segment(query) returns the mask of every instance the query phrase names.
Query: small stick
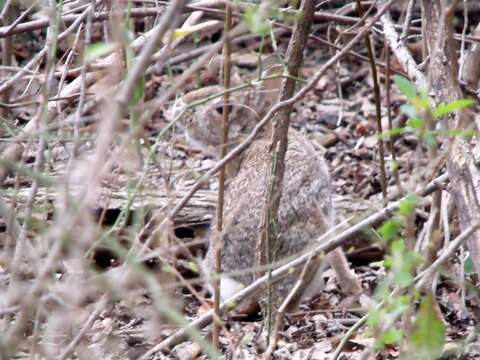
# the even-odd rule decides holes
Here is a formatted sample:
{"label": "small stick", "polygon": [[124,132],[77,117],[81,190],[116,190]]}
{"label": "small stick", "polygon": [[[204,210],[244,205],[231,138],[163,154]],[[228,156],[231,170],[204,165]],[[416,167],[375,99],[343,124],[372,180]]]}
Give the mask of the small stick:
{"label": "small stick", "polygon": [[402,196],[405,191],[404,191],[399,175],[398,167],[396,163],[396,156],[394,143],[395,139],[391,134],[393,127],[391,108],[391,96],[390,98],[391,80],[390,51],[386,38],[384,39],[385,57],[385,64],[386,68],[385,73],[385,88],[386,102],[388,125],[390,133],[388,144],[390,152],[392,157],[393,164],[393,168],[392,172],[399,192]]}
{"label": "small stick", "polygon": [[[290,123],[290,115],[292,108],[292,104],[288,104],[276,113],[273,124],[273,131],[269,154],[270,155],[268,179],[269,184],[266,194],[260,228],[260,233],[255,246],[255,266],[266,265],[270,268],[266,272],[271,275],[271,267],[275,262],[274,256],[279,246],[277,242],[278,215],[284,179],[286,153],[288,144],[288,131]],[[287,50],[287,67],[288,75],[297,78],[299,73],[303,58],[303,52],[307,42],[311,26],[313,22],[314,4],[312,0],[302,0],[299,9],[299,13]],[[294,96],[296,81],[292,78],[287,78],[282,81],[279,98],[279,102],[290,99]],[[267,290],[268,300],[265,310],[266,314],[267,332],[271,331],[272,304],[271,299],[273,290],[269,281]]]}
{"label": "small stick", "polygon": [[[380,178],[382,194],[383,204],[384,208],[388,202],[387,197],[387,189],[386,176],[385,163],[384,146],[382,134],[381,111],[380,88],[379,84],[376,64],[372,46],[369,34],[367,33],[365,36],[365,42],[367,49],[371,70],[373,82],[375,104],[376,116],[378,139],[378,143],[380,167]],[[361,0],[357,0],[357,7],[360,17],[364,16],[362,7]]]}
{"label": "small stick", "polygon": [[108,302],[105,294],[98,302],[81,330],[75,337],[67,346],[61,354],[58,359],[63,360],[67,359],[74,351],[77,345],[78,345],[85,335],[91,328],[99,315],[105,308]]}
{"label": "small stick", "polygon": [[[309,269],[311,271],[310,265],[314,257],[314,253],[311,253],[311,255],[308,259],[303,267],[302,272],[299,278],[296,282],[294,286],[286,298],[281,305],[277,312],[274,327],[271,334],[269,343],[266,351],[263,357],[264,360],[270,360],[273,352],[276,346],[278,339],[278,333],[286,312],[289,306],[290,305],[295,302],[296,297],[298,296],[302,288],[304,288],[306,281],[311,280],[307,277]],[[314,261],[320,261],[319,259]]]}
{"label": "small stick", "polygon": [[413,11],[415,6],[416,0],[410,0],[407,7],[406,14],[399,41],[405,45],[406,43],[407,38],[409,29],[410,28],[413,14]]}
{"label": "small stick", "polygon": [[[217,232],[213,239],[215,268],[214,289],[214,316],[215,320],[213,326],[212,342],[215,350],[219,351],[219,339],[221,327],[221,320],[220,307],[221,295],[220,291],[221,287],[221,275],[222,269],[221,265],[222,251],[222,240],[225,181],[226,175],[225,166],[219,171],[218,182],[218,197],[216,227]],[[223,116],[221,126],[220,159],[225,157],[227,150],[230,107],[230,93],[229,91],[231,83],[231,40],[227,35],[224,42],[223,57],[223,83],[225,91],[223,97]],[[228,2],[225,6],[226,15],[224,23],[224,33],[227,34],[230,32],[232,23],[232,9]]]}
{"label": "small stick", "polygon": [[[12,64],[12,36],[8,36],[1,40],[2,56],[2,66],[6,67],[10,67]],[[4,5],[0,18],[3,23],[10,23],[14,15],[14,10],[11,6],[11,1],[7,1]],[[9,103],[10,93],[11,92],[7,91],[0,95],[0,102],[5,103]],[[3,119],[8,119],[9,109],[1,107],[0,110],[0,117],[2,118],[2,122],[6,120]],[[8,71],[2,71],[2,76],[8,77]]]}

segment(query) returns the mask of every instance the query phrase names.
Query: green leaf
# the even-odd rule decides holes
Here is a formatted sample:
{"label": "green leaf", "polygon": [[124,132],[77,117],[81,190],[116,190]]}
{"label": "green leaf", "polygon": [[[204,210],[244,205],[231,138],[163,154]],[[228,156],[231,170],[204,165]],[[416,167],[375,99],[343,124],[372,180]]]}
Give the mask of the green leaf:
{"label": "green leaf", "polygon": [[210,24],[214,25],[218,22],[215,20],[211,20],[200,23],[188,26],[182,26],[182,28],[179,28],[172,31],[167,31],[163,37],[161,42],[166,43],[169,41],[170,37],[174,40],[178,40],[186,37],[190,35],[198,35],[199,32]]}
{"label": "green leaf", "polygon": [[408,216],[412,214],[417,204],[418,200],[416,195],[414,194],[410,194],[400,203],[399,208],[399,214],[403,216]]}
{"label": "green leaf", "polygon": [[436,135],[441,136],[455,137],[458,136],[463,137],[468,139],[479,134],[477,131],[473,129],[467,129],[463,130],[457,129],[449,129],[447,130],[443,129],[441,130],[436,130],[435,133]]}
{"label": "green leaf", "polygon": [[467,139],[471,138],[479,134],[473,129],[465,129],[467,130],[460,131],[459,136],[463,137]]}
{"label": "green leaf", "polygon": [[130,106],[134,106],[140,103],[140,102],[143,98],[145,93],[145,78],[143,75],[138,81],[134,88],[134,91],[131,99],[129,103]]}
{"label": "green leaf", "polygon": [[423,359],[435,359],[442,354],[443,347],[445,343],[445,338],[446,332],[445,327],[434,308],[435,304],[432,296],[430,295],[424,297],[420,305],[416,320],[414,321],[412,334],[411,335],[411,342],[413,349],[416,358]]}
{"label": "green leaf", "polygon": [[460,109],[468,107],[476,103],[473,99],[459,99],[446,104],[442,103],[437,106],[432,113],[434,117],[441,117],[447,115],[456,111]]}
{"label": "green leaf", "polygon": [[399,239],[392,242],[391,247],[392,270],[394,282],[401,287],[407,287],[411,285],[413,281],[412,271],[414,267],[415,261],[414,255],[408,251],[403,240]]}
{"label": "green leaf", "polygon": [[281,22],[283,22],[287,20],[287,14],[278,7],[273,7],[270,11],[270,17],[275,20]]}
{"label": "green leaf", "polygon": [[402,338],[403,336],[403,331],[399,329],[393,328],[391,328],[385,332],[380,336],[379,340],[382,344],[391,345],[397,344]]}
{"label": "green leaf", "polygon": [[410,118],[418,118],[418,115],[417,110],[413,105],[409,104],[404,104],[400,106],[400,112],[406,115]]}
{"label": "green leaf", "polygon": [[391,256],[387,255],[386,255],[384,259],[384,267],[387,269],[391,269],[393,265],[393,260]]}
{"label": "green leaf", "polygon": [[418,117],[413,117],[408,120],[406,124],[410,127],[414,129],[422,129],[424,126],[424,120]]}
{"label": "green leaf", "polygon": [[255,335],[256,333],[252,331],[248,331],[250,332],[246,332],[241,339],[241,344],[244,346],[251,346],[252,342],[254,342],[256,337]]}
{"label": "green leaf", "polygon": [[412,283],[413,279],[412,275],[408,270],[404,268],[401,268],[395,271],[394,272],[394,282],[399,286],[405,288],[409,286]]}
{"label": "green leaf", "polygon": [[401,135],[407,133],[411,131],[411,129],[406,128],[402,127],[404,128],[392,128],[391,130],[383,131],[380,137],[382,139],[388,139],[388,137],[392,137]]}
{"label": "green leaf", "polygon": [[234,301],[230,301],[229,303],[228,301],[226,305],[229,310],[232,310],[236,308],[238,304],[238,303]]}
{"label": "green leaf", "polygon": [[169,274],[175,274],[175,270],[174,269],[170,264],[166,263],[164,264],[162,264],[162,271],[163,271]]}
{"label": "green leaf", "polygon": [[413,105],[418,109],[431,109],[431,103],[427,93],[423,91],[419,94],[421,95],[411,100]]}
{"label": "green leaf", "polygon": [[438,145],[438,143],[436,135],[434,132],[427,132],[426,134],[425,132],[424,139],[425,141],[428,146],[434,146]]}
{"label": "green leaf", "polygon": [[464,268],[465,274],[469,275],[474,273],[475,272],[473,260],[470,254],[465,260],[464,264]]}
{"label": "green leaf", "polygon": [[391,160],[387,163],[390,170],[390,171],[394,172],[399,170],[398,169],[400,168],[400,165],[398,161],[396,160]]}
{"label": "green leaf", "polygon": [[266,18],[259,9],[259,5],[253,6],[248,7],[246,11],[245,10],[244,20],[249,27],[252,32],[261,35],[265,36],[269,34],[271,29],[271,25],[267,17]]}
{"label": "green leaf", "polygon": [[193,272],[196,274],[199,274],[200,272],[199,268],[197,263],[193,261],[188,261],[187,263],[187,267]]}
{"label": "green leaf", "polygon": [[114,51],[118,44],[114,43],[110,43],[100,42],[88,46],[85,52],[85,61],[92,61],[98,58],[109,54]]}
{"label": "green leaf", "polygon": [[[135,85],[133,93],[131,98],[129,101],[129,106],[134,106],[140,103],[144,96],[145,90],[145,75],[142,75]],[[126,46],[125,49],[126,54],[127,68],[129,72],[132,69],[135,63],[135,54],[133,50],[130,46]]]}
{"label": "green leaf", "polygon": [[411,82],[407,79],[406,78],[399,75],[395,75],[394,77],[394,81],[397,86],[400,90],[407,98],[407,99],[411,100],[417,97],[418,96],[418,92],[417,90]]}
{"label": "green leaf", "polygon": [[386,242],[388,242],[398,237],[399,232],[401,227],[401,223],[397,220],[393,219],[387,221],[379,228],[379,232],[380,234]]}
{"label": "green leaf", "polygon": [[385,310],[380,308],[378,309],[373,309],[369,312],[368,316],[367,321],[368,326],[373,327],[379,327],[382,323],[383,318],[384,320],[385,314]]}

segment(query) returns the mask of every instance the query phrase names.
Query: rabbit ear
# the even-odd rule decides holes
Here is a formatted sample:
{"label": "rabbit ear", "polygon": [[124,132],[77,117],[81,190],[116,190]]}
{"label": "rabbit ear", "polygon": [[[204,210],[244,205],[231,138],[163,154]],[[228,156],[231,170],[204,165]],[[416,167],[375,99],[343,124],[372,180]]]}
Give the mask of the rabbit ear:
{"label": "rabbit ear", "polygon": [[266,70],[262,75],[263,78],[270,78],[263,81],[262,88],[265,90],[280,90],[281,84],[283,79],[281,76],[283,72],[283,66],[279,65],[275,65]]}
{"label": "rabbit ear", "polygon": [[243,83],[241,78],[239,74],[238,73],[237,69],[234,68],[232,73],[231,80],[231,87],[235,87],[240,85]]}
{"label": "rabbit ear", "polygon": [[265,98],[273,102],[277,99],[280,88],[283,80],[281,76],[284,71],[284,67],[282,63],[280,58],[276,55],[271,55],[262,60],[261,67],[262,74],[261,78],[270,78],[263,81],[260,87],[260,91],[264,94]]}
{"label": "rabbit ear", "polygon": [[280,76],[283,72],[283,66],[279,65],[274,65],[264,71],[261,78],[270,78],[263,81],[259,88],[261,94],[263,99],[262,101],[266,104],[267,110],[271,107],[273,103],[277,101],[280,90],[282,83],[283,78]]}
{"label": "rabbit ear", "polygon": [[217,85],[213,85],[211,86],[205,87],[195,90],[192,91],[184,95],[183,98],[184,103],[188,105],[194,102],[205,98],[212,95],[217,94],[222,91],[222,88]]}

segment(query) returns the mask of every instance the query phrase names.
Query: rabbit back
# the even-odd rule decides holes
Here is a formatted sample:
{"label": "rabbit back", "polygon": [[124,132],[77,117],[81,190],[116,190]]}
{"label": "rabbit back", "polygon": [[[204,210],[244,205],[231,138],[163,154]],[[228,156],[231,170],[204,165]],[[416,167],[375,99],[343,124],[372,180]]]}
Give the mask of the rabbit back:
{"label": "rabbit back", "polygon": [[[289,141],[285,162],[284,182],[278,217],[278,236],[275,261],[290,259],[306,250],[315,240],[331,226],[333,218],[329,176],[326,164],[322,158],[317,155],[311,143],[292,129],[289,133]],[[268,188],[269,140],[260,139],[255,141],[246,152],[238,174],[228,184],[225,195],[224,209],[225,217],[222,238],[222,272],[240,284],[247,285],[254,281],[255,249],[260,230],[261,222],[265,204],[266,192]],[[292,286],[296,276],[291,274],[274,286],[279,298],[285,297]],[[213,272],[213,247],[209,246],[205,264]],[[212,229],[212,239],[219,235]]]}

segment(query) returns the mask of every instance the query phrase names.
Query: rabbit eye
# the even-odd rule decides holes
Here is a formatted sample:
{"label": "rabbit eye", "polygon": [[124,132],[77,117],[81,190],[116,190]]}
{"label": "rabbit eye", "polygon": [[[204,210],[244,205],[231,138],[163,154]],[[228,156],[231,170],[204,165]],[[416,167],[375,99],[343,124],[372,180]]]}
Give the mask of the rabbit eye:
{"label": "rabbit eye", "polygon": [[[223,107],[224,109],[223,105],[221,106],[217,106],[215,109],[218,114],[222,115],[223,113]],[[232,106],[230,105],[228,106],[229,112],[230,114],[232,111]]]}

